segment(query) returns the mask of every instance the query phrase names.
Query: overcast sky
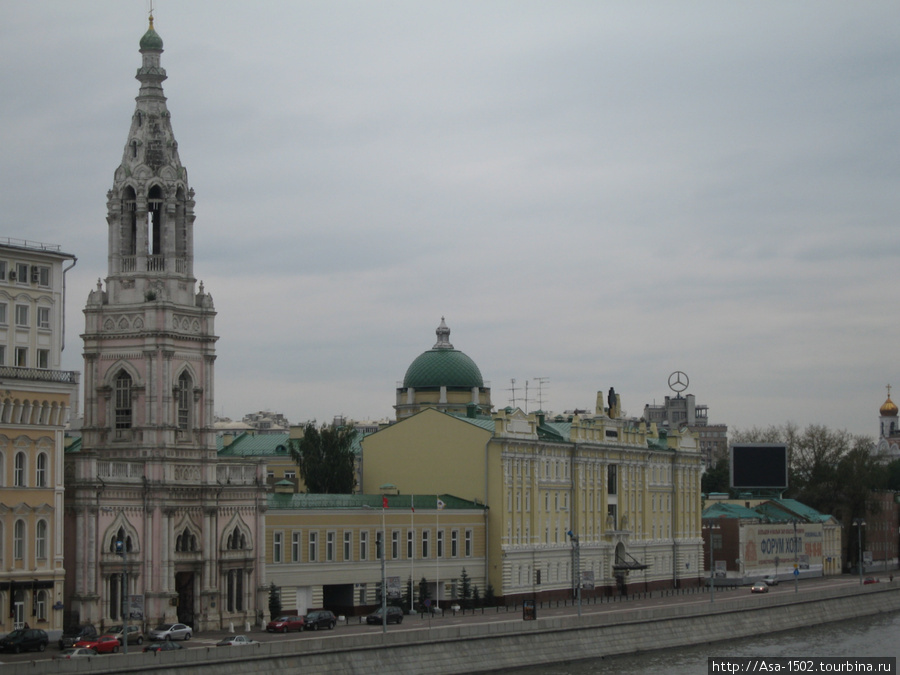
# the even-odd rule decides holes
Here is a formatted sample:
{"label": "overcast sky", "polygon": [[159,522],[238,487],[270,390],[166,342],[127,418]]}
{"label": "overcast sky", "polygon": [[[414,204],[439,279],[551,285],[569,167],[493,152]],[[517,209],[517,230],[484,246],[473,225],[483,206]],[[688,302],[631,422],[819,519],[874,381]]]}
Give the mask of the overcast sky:
{"label": "overcast sky", "polygon": [[[596,392],[614,386],[630,416],[669,394],[668,374],[682,369],[711,421],[737,428],[811,422],[874,436],[887,383],[898,385],[897,257],[900,169],[900,2],[641,2],[411,1],[231,2],[154,0],[155,28],[164,41],[165,90],[179,152],[196,194],[195,271],[215,300],[217,315],[216,412],[235,418],[264,408],[285,414],[292,421],[392,417],[396,386],[414,357],[432,347],[442,315],[451,329],[450,341],[478,364],[498,407],[510,404],[513,377],[519,406],[537,408],[536,378],[545,378],[541,403],[549,411],[594,407]],[[0,171],[1,235],[56,244],[79,258],[68,278],[66,369],[83,370],[81,334],[86,295],[107,272],[106,192],[120,163],[137,95],[138,42],[147,28],[148,0],[34,1],[5,3],[0,31]]]}

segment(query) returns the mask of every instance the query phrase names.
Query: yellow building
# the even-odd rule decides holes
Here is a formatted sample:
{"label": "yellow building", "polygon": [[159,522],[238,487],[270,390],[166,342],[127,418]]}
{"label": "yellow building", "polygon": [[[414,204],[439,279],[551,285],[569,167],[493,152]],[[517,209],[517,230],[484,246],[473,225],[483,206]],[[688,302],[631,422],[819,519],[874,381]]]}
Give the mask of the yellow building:
{"label": "yellow building", "polygon": [[363,439],[363,492],[367,493],[388,482],[418,492],[451,493],[488,507],[488,543],[485,576],[497,596],[569,597],[580,578],[584,594],[615,588],[650,589],[697,582],[696,572],[702,548],[700,525],[700,483],[702,460],[695,436],[689,433],[658,433],[654,427],[619,418],[618,399],[607,410],[600,399],[595,415],[548,421],[542,413],[527,414],[518,409],[505,409],[491,416],[461,415],[427,409]]}
{"label": "yellow building", "polygon": [[482,595],[485,588],[484,570],[486,526],[486,509],[481,505],[445,494],[397,494],[393,486],[384,486],[391,494],[358,494],[348,495],[296,494],[290,481],[281,481],[269,496],[266,518],[266,579],[279,589],[283,612],[303,614],[312,609],[325,608],[346,616],[362,614],[374,610],[380,601],[382,570],[378,550],[381,533],[385,532],[385,576],[389,601],[408,602],[407,584],[412,579],[415,605],[420,605],[419,581],[426,578],[428,598],[435,598],[439,587],[446,601],[460,597],[463,570]]}
{"label": "yellow building", "polygon": [[0,635],[27,624],[53,633],[62,629],[64,620],[61,603],[65,573],[63,561],[63,468],[64,428],[77,398],[78,372],[60,370],[64,331],[64,273],[74,265],[75,256],[59,251],[59,247],[25,241],[7,239],[0,242]]}

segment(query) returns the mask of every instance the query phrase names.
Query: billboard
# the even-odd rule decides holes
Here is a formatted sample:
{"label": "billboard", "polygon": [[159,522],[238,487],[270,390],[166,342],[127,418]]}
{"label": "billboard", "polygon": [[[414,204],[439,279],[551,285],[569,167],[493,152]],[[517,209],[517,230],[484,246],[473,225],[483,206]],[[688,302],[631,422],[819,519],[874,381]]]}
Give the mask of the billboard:
{"label": "billboard", "polygon": [[788,455],[785,444],[762,443],[736,444],[731,447],[730,469],[731,475],[730,486],[734,489],[785,489],[788,485]]}

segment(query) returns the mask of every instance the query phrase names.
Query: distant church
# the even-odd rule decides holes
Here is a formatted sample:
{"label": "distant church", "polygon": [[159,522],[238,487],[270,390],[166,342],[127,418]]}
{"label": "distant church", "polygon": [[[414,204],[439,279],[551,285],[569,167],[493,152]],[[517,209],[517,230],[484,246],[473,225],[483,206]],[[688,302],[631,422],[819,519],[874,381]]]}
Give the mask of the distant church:
{"label": "distant church", "polygon": [[890,393],[891,386],[887,386],[888,392],[887,398],[880,408],[879,413],[880,428],[879,438],[876,449],[876,454],[882,458],[885,463],[900,459],[900,428],[898,428],[898,406],[891,400]]}
{"label": "distant church", "polygon": [[125,610],[130,621],[150,625],[178,620],[202,631],[254,620],[265,603],[264,544],[265,476],[263,464],[218,459],[213,426],[215,343],[213,298],[194,277],[194,194],[179,156],[162,87],[166,74],[159,61],[164,45],[150,18],[150,27],[140,40],[142,63],[136,74],[140,87],[121,165],[115,170],[113,188],[107,192],[108,276],[90,294],[85,308],[84,357],[84,422],[82,439],[67,451],[65,462],[65,512],[66,607],[69,622],[119,623]]}

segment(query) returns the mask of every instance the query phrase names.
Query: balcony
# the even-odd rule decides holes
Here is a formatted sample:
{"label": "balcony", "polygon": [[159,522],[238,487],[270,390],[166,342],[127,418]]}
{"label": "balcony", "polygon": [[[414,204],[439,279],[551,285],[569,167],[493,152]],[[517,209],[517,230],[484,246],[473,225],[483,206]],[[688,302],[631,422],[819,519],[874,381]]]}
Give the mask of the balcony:
{"label": "balcony", "polygon": [[31,381],[54,382],[69,384],[78,384],[79,371],[67,371],[51,369],[28,368],[8,366],[0,366],[0,378],[7,378],[22,381]]}

